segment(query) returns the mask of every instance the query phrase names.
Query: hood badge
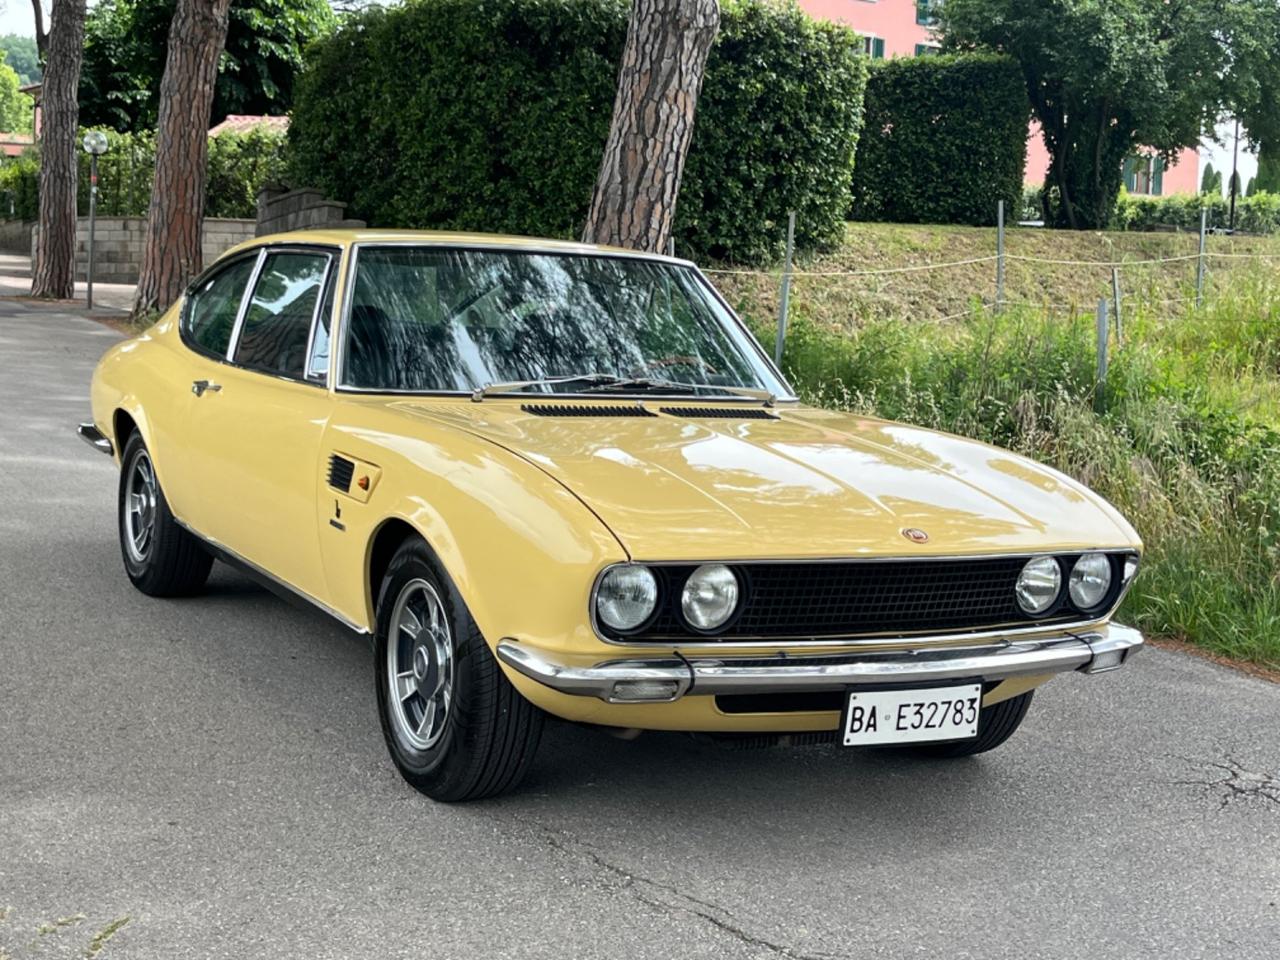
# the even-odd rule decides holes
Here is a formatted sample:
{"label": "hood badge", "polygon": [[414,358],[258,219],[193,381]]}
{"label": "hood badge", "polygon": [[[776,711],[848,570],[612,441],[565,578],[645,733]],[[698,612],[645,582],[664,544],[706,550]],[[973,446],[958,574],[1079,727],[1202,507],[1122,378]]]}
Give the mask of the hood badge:
{"label": "hood badge", "polygon": [[926,543],[929,539],[929,535],[924,531],[918,528],[910,527],[904,528],[900,531],[903,536],[914,543],[921,544]]}

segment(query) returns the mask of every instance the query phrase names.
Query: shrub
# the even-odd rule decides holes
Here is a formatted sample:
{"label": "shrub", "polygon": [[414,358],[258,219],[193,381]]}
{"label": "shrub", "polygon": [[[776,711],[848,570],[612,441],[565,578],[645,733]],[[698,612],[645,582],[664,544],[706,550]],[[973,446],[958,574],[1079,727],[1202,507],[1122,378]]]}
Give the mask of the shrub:
{"label": "shrub", "polygon": [[35,148],[27,148],[20,156],[0,162],[0,211],[6,219],[33,220],[38,219],[38,196],[37,189],[39,169],[39,156]]}
{"label": "shrub", "polygon": [[1021,209],[1029,108],[1023,75],[1014,60],[984,53],[891,59],[874,63],[866,88],[864,128],[858,147],[853,181],[854,219],[899,222],[924,222],[987,225],[995,222],[997,201],[1004,200],[1008,217]]}
{"label": "shrub", "polygon": [[[306,72],[297,85],[291,131],[291,179],[348,202],[351,214],[377,225],[574,236],[583,224],[610,121],[628,8],[624,0],[425,0],[389,10],[373,9],[349,18],[334,36],[310,48]],[[865,70],[850,30],[813,22],[793,6],[743,0],[723,5],[721,31],[710,55],[677,213],[677,239],[683,252],[740,260],[763,260],[778,252],[786,210],[797,210],[797,243],[804,248],[836,242],[846,208]]]}
{"label": "shrub", "polygon": [[[1118,202],[1114,223],[1118,228],[1137,231],[1169,228],[1198,232],[1202,208],[1209,210],[1208,223],[1211,228],[1228,226],[1229,220],[1229,199],[1218,195],[1176,195],[1152,197],[1122,193]],[[1266,234],[1280,230],[1280,193],[1257,192],[1251,195],[1237,197],[1236,212],[1236,228],[1242,232]]]}
{"label": "shrub", "polygon": [[[251,218],[256,214],[256,195],[265,183],[279,178],[283,171],[284,135],[261,129],[242,134],[226,133],[210,140],[207,171],[205,216]],[[97,213],[103,216],[145,216],[148,210],[155,165],[155,135],[150,132],[123,134],[107,129],[108,151],[99,158],[99,191]],[[13,198],[14,218],[26,220],[38,219],[39,153],[34,147],[19,157],[0,164],[0,194],[9,193]],[[82,216],[88,212],[91,162],[83,150],[77,150],[78,168],[77,206]],[[0,212],[8,216],[7,202]],[[77,137],[77,144],[83,138],[83,131]]]}

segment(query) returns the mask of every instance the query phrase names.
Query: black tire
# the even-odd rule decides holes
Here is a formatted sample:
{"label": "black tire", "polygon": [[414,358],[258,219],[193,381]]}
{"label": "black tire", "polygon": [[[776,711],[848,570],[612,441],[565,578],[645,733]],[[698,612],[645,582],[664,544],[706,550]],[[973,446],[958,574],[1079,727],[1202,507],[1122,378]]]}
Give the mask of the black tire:
{"label": "black tire", "polygon": [[[393,557],[379,589],[374,665],[379,715],[388,750],[401,775],[413,787],[436,801],[455,802],[487,798],[513,789],[526,774],[538,746],[544,724],[544,713],[523,698],[505,677],[456,588],[421,538],[408,538]],[[415,637],[410,628],[413,622],[428,622],[433,604],[445,631],[427,629]],[[393,619],[403,624],[402,604],[417,610],[408,627],[395,626],[395,650],[392,646]],[[430,720],[425,720],[427,704],[434,701]],[[393,691],[393,675],[398,672],[402,677]],[[445,684],[453,693],[444,701]],[[443,712],[438,728],[434,717]],[[440,690],[427,696],[437,683]]]}
{"label": "black tire", "polygon": [[[169,597],[190,595],[201,590],[207,580],[213,560],[199,540],[175,521],[154,471],[148,451],[139,433],[133,431],[124,446],[118,494],[118,526],[121,551],[127,573],[134,586],[145,594],[155,597]],[[150,531],[144,548],[140,550],[133,535],[140,522],[130,518],[131,477],[138,483],[135,473],[143,463],[150,472],[153,486],[148,493],[150,508],[146,515]]]}
{"label": "black tire", "polygon": [[967,757],[989,751],[1001,745],[1018,729],[1031,703],[1034,691],[1027,692],[984,708],[979,713],[977,738],[937,744],[925,744],[915,748],[912,752],[925,757],[944,759]]}

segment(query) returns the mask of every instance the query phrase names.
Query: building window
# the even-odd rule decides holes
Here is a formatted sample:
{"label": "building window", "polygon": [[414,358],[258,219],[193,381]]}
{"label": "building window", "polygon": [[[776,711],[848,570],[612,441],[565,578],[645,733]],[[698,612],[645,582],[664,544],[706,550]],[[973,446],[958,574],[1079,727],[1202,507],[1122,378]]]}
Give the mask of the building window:
{"label": "building window", "polygon": [[883,38],[868,34],[861,37],[862,47],[862,52],[867,56],[874,59],[885,58],[885,42]]}
{"label": "building window", "polygon": [[942,0],[916,0],[916,22],[921,25],[932,26],[937,23],[937,12],[941,5]]}
{"label": "building window", "polygon": [[935,55],[939,53],[941,49],[937,44],[917,43],[915,46],[915,56]]}
{"label": "building window", "polygon": [[1150,155],[1135,155],[1126,159],[1123,168],[1123,181],[1129,193],[1156,196],[1162,195],[1165,162],[1162,157]]}

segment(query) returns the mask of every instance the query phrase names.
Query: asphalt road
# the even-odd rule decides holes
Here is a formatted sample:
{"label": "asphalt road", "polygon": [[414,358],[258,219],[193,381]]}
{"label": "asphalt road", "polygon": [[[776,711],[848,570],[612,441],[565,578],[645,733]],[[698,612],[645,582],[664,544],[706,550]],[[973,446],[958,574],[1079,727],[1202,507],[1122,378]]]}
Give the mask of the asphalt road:
{"label": "asphalt road", "polygon": [[219,565],[206,597],[153,601],[132,590],[121,567],[114,524],[115,468],[71,432],[86,413],[89,370],[115,334],[89,321],[0,301],[0,957],[213,957],[892,958],[1272,958],[1280,953],[1280,687],[1187,656],[1151,650],[1117,675],[1062,678],[1040,692],[1020,733],[988,757],[942,765],[831,748],[732,752],[663,734],[625,742],[559,724],[548,733],[533,773],[519,794],[472,806],[437,806],[404,786],[385,755],[376,717],[369,651],[362,640],[317,614],[290,606]]}

